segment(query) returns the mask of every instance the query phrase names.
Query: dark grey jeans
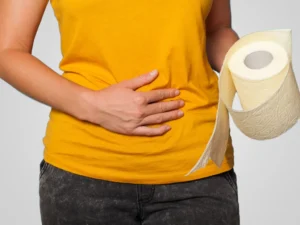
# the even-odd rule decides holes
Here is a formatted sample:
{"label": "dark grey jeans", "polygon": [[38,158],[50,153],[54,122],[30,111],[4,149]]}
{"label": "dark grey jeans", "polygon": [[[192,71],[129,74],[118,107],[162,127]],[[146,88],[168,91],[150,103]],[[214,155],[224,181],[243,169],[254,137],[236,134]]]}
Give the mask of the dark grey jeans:
{"label": "dark grey jeans", "polygon": [[180,183],[161,185],[141,185],[118,183],[88,178],[70,173],[55,167],[47,163],[43,160],[40,166],[40,188],[39,186],[41,218],[43,225],[239,225],[240,221],[239,214],[239,207],[237,190],[236,173],[232,170],[225,173],[207,178],[194,181]]}

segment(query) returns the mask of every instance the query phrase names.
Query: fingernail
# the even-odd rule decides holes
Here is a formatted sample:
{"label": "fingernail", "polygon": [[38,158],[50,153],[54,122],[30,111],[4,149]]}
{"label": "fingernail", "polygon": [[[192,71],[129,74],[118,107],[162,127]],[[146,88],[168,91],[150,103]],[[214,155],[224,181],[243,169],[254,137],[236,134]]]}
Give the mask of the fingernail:
{"label": "fingernail", "polygon": [[178,116],[183,116],[184,112],[183,114],[183,111],[178,111]]}
{"label": "fingernail", "polygon": [[180,106],[184,106],[185,102],[184,101],[180,101]]}
{"label": "fingernail", "polygon": [[175,92],[176,95],[179,95],[180,93],[179,89],[178,91],[177,89]]}
{"label": "fingernail", "polygon": [[172,128],[168,125],[164,126],[166,127],[166,130],[170,130]]}
{"label": "fingernail", "polygon": [[156,70],[154,70],[150,72],[150,76],[152,76],[153,77],[157,75],[158,71]]}

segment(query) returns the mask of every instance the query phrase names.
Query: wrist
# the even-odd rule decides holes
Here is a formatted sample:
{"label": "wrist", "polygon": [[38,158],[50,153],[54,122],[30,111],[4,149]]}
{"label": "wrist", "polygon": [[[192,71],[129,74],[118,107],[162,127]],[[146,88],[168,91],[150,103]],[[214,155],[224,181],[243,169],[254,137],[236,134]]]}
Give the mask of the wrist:
{"label": "wrist", "polygon": [[87,89],[80,91],[77,97],[77,105],[75,114],[76,118],[80,120],[89,122],[93,122],[93,117],[95,110],[95,91],[93,90]]}

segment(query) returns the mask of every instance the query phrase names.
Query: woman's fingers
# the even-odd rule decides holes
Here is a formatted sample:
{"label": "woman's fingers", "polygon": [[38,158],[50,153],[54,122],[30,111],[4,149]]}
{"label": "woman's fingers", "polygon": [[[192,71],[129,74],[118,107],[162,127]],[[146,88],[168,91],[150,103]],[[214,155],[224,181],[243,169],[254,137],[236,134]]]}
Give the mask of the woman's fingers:
{"label": "woman's fingers", "polygon": [[170,121],[175,120],[180,118],[184,115],[183,111],[179,110],[173,110],[173,111],[162,113],[156,114],[149,116],[142,120],[142,122],[140,124],[143,126],[152,125],[161,124]]}
{"label": "woman's fingers", "polygon": [[163,125],[161,126],[156,128],[152,128],[145,126],[140,126],[134,129],[134,132],[133,130],[132,135],[143,136],[160,136],[168,132],[171,128],[171,127],[167,125]]}
{"label": "woman's fingers", "polygon": [[130,89],[135,90],[142,87],[147,85],[154,81],[157,77],[158,75],[158,71],[156,70],[154,70],[150,72],[139,76],[132,79],[123,81],[124,82],[119,83],[120,86],[125,87]]}
{"label": "woman's fingers", "polygon": [[145,112],[143,113],[145,116],[145,117],[156,114],[168,112],[170,111],[179,109],[184,106],[184,101],[182,100],[174,100],[172,101],[164,102],[160,102],[149,104],[145,107],[144,108]]}
{"label": "woman's fingers", "polygon": [[157,114],[146,117],[137,128],[136,127],[132,133],[133,135],[146,136],[160,136],[168,132],[171,128],[169,125],[162,125],[158,127],[154,128],[148,127],[150,125],[155,125],[174,120],[181,118],[184,114],[181,110],[173,110],[173,111],[162,113]]}
{"label": "woman's fingers", "polygon": [[181,92],[177,89],[171,88],[167,88],[169,89],[162,89],[154,90],[146,92],[141,93],[144,98],[145,98],[147,103],[151,103],[165,100],[171,98],[173,98],[179,95],[180,93]]}

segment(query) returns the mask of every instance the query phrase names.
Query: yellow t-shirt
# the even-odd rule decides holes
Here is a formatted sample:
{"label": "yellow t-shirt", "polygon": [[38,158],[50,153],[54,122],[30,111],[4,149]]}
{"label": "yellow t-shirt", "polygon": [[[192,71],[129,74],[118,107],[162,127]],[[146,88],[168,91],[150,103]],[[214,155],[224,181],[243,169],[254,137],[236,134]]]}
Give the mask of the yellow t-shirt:
{"label": "yellow t-shirt", "polygon": [[173,128],[167,134],[156,137],[148,137],[128,136],[114,133],[94,124],[83,122],[56,110],[51,111],[44,142],[45,147],[44,156],[46,161],[60,168],[73,173],[93,178],[119,182],[147,184],[156,184],[188,181],[202,178],[226,171],[233,167],[233,149],[230,141],[221,169],[211,161],[205,168],[201,169],[189,176],[184,176],[195,164],[205,149],[214,128],[218,99],[218,77],[212,69],[207,59],[206,50],[205,20],[211,8],[212,0],[113,0],[51,0],[51,4],[58,22],[61,36],[61,43],[62,59],[59,66],[63,73],[63,77],[83,86],[95,90],[100,90],[118,82],[138,76],[154,69],[158,69],[160,75],[153,83],[140,89],[142,92],[160,88],[177,88],[182,92],[178,98],[185,100],[184,117],[167,123]]}

